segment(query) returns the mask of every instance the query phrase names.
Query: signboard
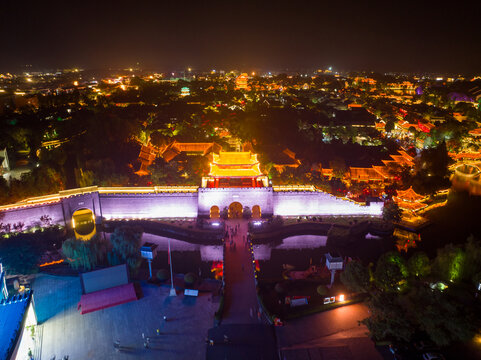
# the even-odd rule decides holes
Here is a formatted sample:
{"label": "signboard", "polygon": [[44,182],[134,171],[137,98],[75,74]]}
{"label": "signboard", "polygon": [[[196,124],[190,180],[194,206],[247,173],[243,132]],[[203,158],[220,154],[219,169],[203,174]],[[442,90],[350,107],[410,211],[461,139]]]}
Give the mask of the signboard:
{"label": "signboard", "polygon": [[198,295],[198,290],[189,289],[185,289],[184,291],[184,295],[187,296],[193,296],[197,297]]}
{"label": "signboard", "polygon": [[141,253],[141,257],[147,259],[151,260],[155,257],[156,253],[157,244],[150,243],[146,242],[140,249]]}

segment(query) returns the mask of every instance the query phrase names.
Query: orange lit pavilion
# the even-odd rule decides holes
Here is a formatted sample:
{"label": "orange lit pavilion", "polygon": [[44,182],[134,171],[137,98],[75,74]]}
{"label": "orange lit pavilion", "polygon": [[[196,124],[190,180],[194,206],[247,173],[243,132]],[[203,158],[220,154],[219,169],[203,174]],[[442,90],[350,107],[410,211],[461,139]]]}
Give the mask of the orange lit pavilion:
{"label": "orange lit pavilion", "polygon": [[397,196],[394,196],[393,199],[398,205],[401,209],[410,211],[415,212],[428,206],[422,201],[427,200],[425,196],[418,194],[411,187],[408,189],[403,191],[399,190],[397,192]]}
{"label": "orange lit pavilion", "polygon": [[210,166],[210,172],[208,177],[204,177],[202,181],[202,186],[212,188],[235,187],[263,187],[268,186],[268,181],[266,176],[260,171],[260,164],[257,159],[257,155],[250,152],[226,152],[220,151],[219,154],[213,154],[213,160]]}
{"label": "orange lit pavilion", "polygon": [[237,77],[235,81],[236,83],[236,89],[241,89],[248,90],[248,77],[247,73],[242,73]]}

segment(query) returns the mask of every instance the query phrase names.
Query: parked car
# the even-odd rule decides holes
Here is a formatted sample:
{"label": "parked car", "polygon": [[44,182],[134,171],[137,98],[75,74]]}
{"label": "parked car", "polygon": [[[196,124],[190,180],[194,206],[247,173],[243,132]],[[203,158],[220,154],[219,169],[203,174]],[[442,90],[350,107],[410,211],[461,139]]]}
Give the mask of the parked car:
{"label": "parked car", "polygon": [[423,359],[426,360],[445,360],[444,356],[443,355],[439,353],[430,352],[428,353],[424,353],[422,356]]}
{"label": "parked car", "polygon": [[390,344],[389,346],[389,350],[395,359],[399,360],[412,358],[413,352],[411,348],[406,344],[400,343],[396,343],[394,344]]}

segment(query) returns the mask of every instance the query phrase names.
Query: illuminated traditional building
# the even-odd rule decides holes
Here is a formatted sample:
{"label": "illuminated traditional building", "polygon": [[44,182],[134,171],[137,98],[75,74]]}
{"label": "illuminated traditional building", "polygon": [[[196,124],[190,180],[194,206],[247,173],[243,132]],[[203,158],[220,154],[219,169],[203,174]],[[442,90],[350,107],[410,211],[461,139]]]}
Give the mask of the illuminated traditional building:
{"label": "illuminated traditional building", "polygon": [[213,160],[210,166],[210,170],[209,177],[203,178],[202,183],[203,187],[217,188],[220,187],[264,187],[268,186],[268,181],[266,176],[261,172],[259,162],[257,159],[257,155],[250,152],[221,152],[218,154],[213,154]]}
{"label": "illuminated traditional building", "polygon": [[190,89],[187,87],[182,87],[181,90],[181,96],[186,97],[184,96],[189,96],[190,94]]}
{"label": "illuminated traditional building", "polygon": [[248,74],[246,73],[241,73],[236,79],[236,89],[239,89],[248,90]]}
{"label": "illuminated traditional building", "polygon": [[397,192],[397,196],[393,197],[393,200],[398,204],[399,208],[405,210],[415,212],[428,206],[422,201],[426,200],[426,196],[418,194],[411,187],[408,189],[403,191],[399,190]]}

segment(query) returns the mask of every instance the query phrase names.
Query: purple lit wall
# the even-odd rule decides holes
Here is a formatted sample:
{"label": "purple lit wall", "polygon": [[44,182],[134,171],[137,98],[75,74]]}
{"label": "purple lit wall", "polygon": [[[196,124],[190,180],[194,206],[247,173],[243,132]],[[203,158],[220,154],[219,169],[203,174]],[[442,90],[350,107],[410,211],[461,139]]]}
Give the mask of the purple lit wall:
{"label": "purple lit wall", "polygon": [[291,192],[274,192],[273,205],[274,211],[274,215],[289,216],[314,215],[365,215],[380,216],[382,213],[383,202],[371,203],[368,207],[324,193],[320,192],[305,192],[293,191]]}
{"label": "purple lit wall", "polygon": [[41,224],[40,218],[45,215],[50,216],[53,224],[65,225],[62,205],[59,201],[58,203],[53,203],[40,206],[21,207],[12,210],[0,212],[0,222],[4,225],[10,224],[11,227],[20,222],[24,224],[25,228],[40,226]]}
{"label": "purple lit wall", "polygon": [[197,193],[159,193],[155,194],[118,194],[114,195],[104,194],[100,195],[101,212],[103,217],[107,219],[118,218],[154,218],[177,217],[197,217],[198,199]]}

